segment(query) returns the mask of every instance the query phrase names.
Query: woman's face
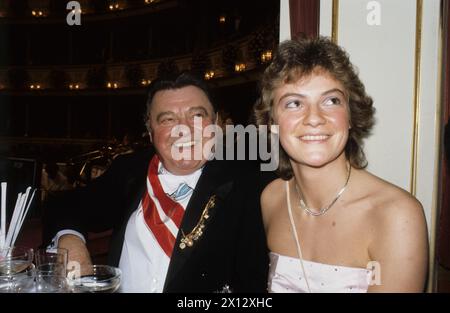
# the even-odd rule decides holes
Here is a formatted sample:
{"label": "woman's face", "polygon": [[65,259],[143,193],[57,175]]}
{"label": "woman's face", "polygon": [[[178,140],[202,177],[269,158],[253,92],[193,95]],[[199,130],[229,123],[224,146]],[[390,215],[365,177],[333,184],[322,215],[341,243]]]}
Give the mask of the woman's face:
{"label": "woman's face", "polygon": [[301,78],[293,83],[283,84],[274,90],[273,109],[274,122],[279,125],[280,143],[293,162],[314,167],[321,167],[333,161],[341,156],[345,157],[344,151],[348,137],[350,125],[350,119],[348,103],[346,92],[342,84],[325,71],[314,71],[311,75]]}

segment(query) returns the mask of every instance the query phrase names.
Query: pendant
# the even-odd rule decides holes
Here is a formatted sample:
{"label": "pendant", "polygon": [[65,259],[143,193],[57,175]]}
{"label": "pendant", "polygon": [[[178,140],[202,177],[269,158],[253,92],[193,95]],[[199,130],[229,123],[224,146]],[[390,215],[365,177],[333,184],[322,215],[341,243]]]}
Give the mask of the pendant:
{"label": "pendant", "polygon": [[191,247],[195,244],[193,243],[198,240],[203,234],[204,228],[206,227],[205,224],[209,217],[209,209],[213,208],[215,205],[216,196],[214,195],[212,196],[211,196],[204,209],[198,223],[197,224],[189,234],[185,235],[183,231],[184,230],[181,230],[182,234],[181,242],[180,242],[179,246],[182,250],[186,248],[187,247]]}

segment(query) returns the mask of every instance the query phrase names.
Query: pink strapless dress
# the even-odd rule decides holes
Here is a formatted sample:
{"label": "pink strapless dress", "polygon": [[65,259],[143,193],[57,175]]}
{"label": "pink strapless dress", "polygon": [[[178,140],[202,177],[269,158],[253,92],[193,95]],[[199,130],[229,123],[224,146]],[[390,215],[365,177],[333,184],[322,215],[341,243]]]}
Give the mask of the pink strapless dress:
{"label": "pink strapless dress", "polygon": [[[363,293],[367,292],[372,276],[372,271],[367,269],[362,268],[338,266],[308,261],[303,262],[311,292],[316,293]],[[270,251],[270,267],[268,285],[268,291],[272,293],[304,293],[308,291],[299,259],[282,255]]]}

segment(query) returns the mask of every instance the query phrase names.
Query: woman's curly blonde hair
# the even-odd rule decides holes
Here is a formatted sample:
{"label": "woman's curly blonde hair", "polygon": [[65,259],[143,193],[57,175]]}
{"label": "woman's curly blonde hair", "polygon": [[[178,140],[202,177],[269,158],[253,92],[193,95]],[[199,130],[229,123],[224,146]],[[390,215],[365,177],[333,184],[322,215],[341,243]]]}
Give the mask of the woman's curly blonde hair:
{"label": "woman's curly blonde hair", "polygon": [[[356,168],[366,168],[367,162],[363,149],[363,139],[369,135],[374,123],[374,115],[375,111],[372,98],[366,94],[365,88],[358,76],[354,67],[351,63],[348,55],[344,50],[329,39],[324,37],[314,38],[303,38],[285,41],[280,44],[272,62],[265,71],[261,80],[261,100],[255,105],[254,112],[257,125],[273,125],[273,96],[274,90],[284,84],[292,83],[310,75],[317,70],[321,70],[330,74],[343,85],[349,98],[350,122],[349,138],[345,147],[346,156],[352,166]],[[294,176],[287,153],[280,147],[279,171],[280,177],[287,180]]]}

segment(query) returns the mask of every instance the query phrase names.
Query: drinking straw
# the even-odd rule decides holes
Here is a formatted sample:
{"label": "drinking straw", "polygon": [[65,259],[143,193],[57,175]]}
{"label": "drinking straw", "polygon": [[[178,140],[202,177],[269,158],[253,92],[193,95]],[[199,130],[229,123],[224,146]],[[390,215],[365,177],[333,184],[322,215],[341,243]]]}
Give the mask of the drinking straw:
{"label": "drinking straw", "polygon": [[10,247],[12,246],[11,244],[13,236],[15,226],[17,222],[19,214],[19,208],[21,205],[22,199],[23,201],[22,193],[19,193],[17,197],[16,203],[15,206],[11,220],[8,232],[7,231],[6,242],[5,240],[6,247]]}
{"label": "drinking straw", "polygon": [[1,186],[1,213],[0,217],[1,221],[0,240],[0,248],[3,248],[5,243],[6,223],[6,197],[7,183],[2,181]]}
{"label": "drinking straw", "polygon": [[7,183],[1,182],[1,219],[0,242],[0,248],[9,247],[13,247],[20,231],[24,221],[35,195],[36,189],[33,190],[31,198],[28,202],[29,195],[32,188],[29,186],[24,194],[20,193],[18,194],[14,209],[8,230],[6,233],[6,195]]}
{"label": "drinking straw", "polygon": [[[20,211],[20,220],[18,221],[18,225],[15,227],[16,229],[14,233],[13,239],[11,244],[13,244],[10,246],[13,246],[15,242],[20,231],[24,221],[32,202],[33,201],[36,189],[34,189],[30,199],[28,202],[27,206],[26,203],[28,197],[29,193],[29,192],[31,189],[31,187],[28,187],[26,193],[26,197],[22,207]],[[25,210],[25,206],[26,204],[26,208]]]}

